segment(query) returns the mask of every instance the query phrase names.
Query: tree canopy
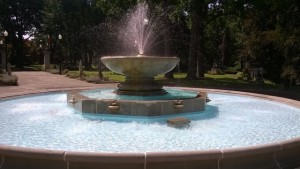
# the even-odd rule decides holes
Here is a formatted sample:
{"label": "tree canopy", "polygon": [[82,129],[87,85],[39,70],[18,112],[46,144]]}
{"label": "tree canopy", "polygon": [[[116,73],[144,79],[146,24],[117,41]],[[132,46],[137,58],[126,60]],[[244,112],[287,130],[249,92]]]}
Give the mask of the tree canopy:
{"label": "tree canopy", "polygon": [[[278,83],[282,82],[290,85],[299,84],[300,80],[300,11],[300,6],[297,0],[185,0],[162,1],[152,0],[144,0],[152,11],[164,13],[163,21],[167,31],[159,39],[163,42],[149,52],[158,55],[175,55],[181,58],[180,66],[183,71],[187,72],[187,78],[195,79],[204,77],[204,73],[216,68],[225,72],[230,68],[234,68],[238,71],[243,71],[246,75],[251,70],[258,68],[263,68],[263,77]],[[12,49],[10,53],[10,62],[20,69],[23,65],[33,63],[32,51],[37,50],[41,46],[50,50],[52,61],[58,64],[63,63],[73,65],[77,64],[79,60],[82,60],[86,69],[90,68],[95,62],[99,61],[98,57],[105,55],[112,55],[121,53],[117,35],[111,32],[124,22],[124,16],[136,6],[140,1],[132,0],[125,1],[121,0],[6,0],[0,0],[0,30],[9,32],[8,43],[12,44]],[[165,77],[172,77],[171,74]],[[62,39],[57,38],[61,35]]]}

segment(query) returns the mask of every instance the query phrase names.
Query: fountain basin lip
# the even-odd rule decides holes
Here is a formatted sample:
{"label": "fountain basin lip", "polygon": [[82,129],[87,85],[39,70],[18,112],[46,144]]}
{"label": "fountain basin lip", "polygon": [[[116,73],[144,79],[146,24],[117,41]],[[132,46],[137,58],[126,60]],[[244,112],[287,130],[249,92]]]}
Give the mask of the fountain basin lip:
{"label": "fountain basin lip", "polygon": [[[83,163],[87,165],[93,163],[98,165],[96,166],[107,165],[117,169],[119,165],[127,165],[134,166],[138,165],[145,166],[157,165],[161,167],[172,166],[172,163],[183,163],[187,166],[193,167],[198,166],[195,161],[207,163],[208,159],[210,167],[219,164],[220,168],[226,168],[226,163],[238,160],[238,159],[243,158],[242,163],[246,162],[248,167],[256,168],[257,156],[259,156],[260,161],[265,161],[264,165],[260,166],[261,168],[272,165],[275,160],[277,165],[282,163],[285,164],[291,162],[289,158],[297,157],[300,154],[294,151],[300,148],[300,138],[297,138],[284,141],[248,147],[225,149],[219,149],[195,151],[148,152],[142,153],[121,153],[99,152],[89,152],[71,151],[55,150],[19,147],[14,146],[0,145],[0,164],[6,164],[6,158],[15,158],[14,160],[18,165],[18,160],[22,163],[24,159],[36,162],[43,166],[49,166],[49,163],[64,163],[70,165],[75,165],[79,163]],[[240,164],[237,161],[229,166],[233,168],[239,168]],[[285,158],[276,157],[276,154],[288,156]],[[291,161],[296,164],[291,165],[300,165],[297,161]],[[134,167],[138,169],[142,167]]]}
{"label": "fountain basin lip", "polygon": [[149,80],[154,78],[154,76],[168,72],[175,68],[178,63],[180,59],[176,57],[158,56],[147,56],[143,55],[141,56],[105,56],[100,58],[102,62],[107,68],[116,73],[124,75],[130,79],[149,79]]}
{"label": "fountain basin lip", "polygon": [[105,56],[101,57],[101,60],[105,60],[118,59],[125,59],[123,58],[130,59],[139,60],[144,59],[142,60],[146,59],[149,60],[164,59],[171,60],[169,59],[174,60],[178,60],[179,62],[179,58],[174,56],[155,56],[141,55],[138,55],[134,56]]}
{"label": "fountain basin lip", "polygon": [[[85,152],[75,151],[53,150],[38,148],[27,148],[8,145],[0,145],[0,165],[6,165],[6,158],[14,157],[17,164],[20,158],[20,165],[24,165],[23,161],[26,159],[34,160],[35,162],[39,161],[40,165],[46,166],[54,162],[75,165],[78,163],[83,163],[85,164],[94,163],[113,166],[123,165],[124,164],[133,166],[137,165],[146,166],[151,165],[164,166],[171,165],[177,162],[184,163],[188,166],[195,167],[195,161],[202,161],[207,163],[207,160],[212,160],[211,165],[215,166],[220,163],[220,168],[225,167],[226,169],[226,162],[229,163],[242,157],[247,161],[247,167],[252,166],[252,168],[259,168],[254,164],[257,164],[257,155],[259,155],[260,159],[266,161],[265,165],[273,164],[276,160],[277,165],[282,164],[300,165],[298,161],[295,157],[299,157],[300,153],[295,150],[300,150],[300,137],[292,139],[265,144],[235,148],[208,150],[182,151],[160,152],[130,153]],[[211,89],[189,88],[180,87],[181,89],[198,90],[204,91],[210,93],[219,93],[243,95],[256,97],[286,104],[299,108],[300,108],[300,101],[274,96],[252,93],[223,90]],[[46,90],[44,91],[35,91],[37,92],[24,91],[22,95],[26,97],[26,94],[34,94],[60,91]],[[14,93],[16,94],[9,97],[0,96],[0,100],[12,99],[18,97],[19,93]],[[239,169],[240,165],[237,161],[236,163],[230,163]],[[68,91],[67,88],[59,92]],[[286,158],[279,156],[281,155],[286,156]],[[270,162],[270,158],[272,158],[272,162]]]}

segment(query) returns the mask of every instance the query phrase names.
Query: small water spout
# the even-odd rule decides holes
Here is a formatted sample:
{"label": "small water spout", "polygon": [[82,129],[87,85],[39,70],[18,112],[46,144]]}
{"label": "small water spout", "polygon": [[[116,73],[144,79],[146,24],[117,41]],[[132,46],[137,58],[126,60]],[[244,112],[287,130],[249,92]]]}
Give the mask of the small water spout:
{"label": "small water spout", "polygon": [[76,103],[75,96],[73,94],[71,98],[68,102],[74,105]]}
{"label": "small water spout", "polygon": [[210,97],[206,97],[206,103],[210,102],[212,100],[208,98]]}
{"label": "small water spout", "polygon": [[149,21],[147,18],[144,18],[144,25],[148,25]]}
{"label": "small water spout", "polygon": [[174,109],[180,110],[184,108],[183,101],[184,100],[175,100],[174,103]]}
{"label": "small water spout", "polygon": [[117,104],[117,100],[113,100],[111,104],[108,106],[108,110],[111,112],[119,111],[120,107],[118,103]]}

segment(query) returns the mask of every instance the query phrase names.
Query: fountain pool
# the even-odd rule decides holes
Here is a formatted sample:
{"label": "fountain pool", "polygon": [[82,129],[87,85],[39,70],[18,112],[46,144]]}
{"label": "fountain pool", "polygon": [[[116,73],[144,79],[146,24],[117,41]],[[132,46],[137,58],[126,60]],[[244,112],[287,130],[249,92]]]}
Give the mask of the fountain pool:
{"label": "fountain pool", "polygon": [[[300,144],[300,108],[273,101],[265,99],[233,94],[217,93],[212,92],[208,95],[212,101],[208,103],[205,111],[153,117],[83,114],[68,106],[66,102],[67,93],[53,93],[8,99],[0,101],[0,144],[0,157],[4,157],[1,163],[9,165],[6,160],[18,161],[21,157],[30,161],[39,157],[46,162],[57,161],[54,165],[72,165],[77,166],[83,164],[90,167],[103,165],[122,166],[132,166],[128,168],[141,168],[145,165],[149,167],[170,166],[174,169],[174,164],[187,165],[192,167],[206,165],[211,166],[222,165],[227,166],[233,160],[247,158],[243,163],[236,163],[238,168],[250,162],[252,167],[269,165],[280,166],[296,166],[300,165],[298,161]],[[174,128],[167,125],[165,120],[174,116],[188,117],[191,121],[189,126],[185,128]],[[253,163],[258,157],[262,159],[259,163]],[[32,168],[39,167],[43,164],[34,164]],[[178,90],[173,88],[166,88],[171,91]],[[23,160],[20,164],[25,165]],[[114,89],[103,89],[108,91]],[[124,163],[124,159],[129,160]]]}
{"label": "fountain pool", "polygon": [[[1,102],[0,119],[0,142],[3,144],[27,147],[74,151],[115,152],[146,152],[206,150],[213,149],[224,149],[228,148],[250,146],[269,143],[286,140],[300,136],[300,109],[282,104],[265,100],[242,96],[223,94],[210,94],[211,101],[208,105],[205,111],[186,113],[178,115],[172,115],[148,117],[136,116],[119,116],[100,114],[83,114],[65,104],[66,96],[65,92],[56,94],[40,95],[5,101]],[[189,127],[178,129],[169,127],[166,123],[167,119],[176,116],[186,117],[192,121]],[[110,90],[106,91],[102,92],[110,94]]]}

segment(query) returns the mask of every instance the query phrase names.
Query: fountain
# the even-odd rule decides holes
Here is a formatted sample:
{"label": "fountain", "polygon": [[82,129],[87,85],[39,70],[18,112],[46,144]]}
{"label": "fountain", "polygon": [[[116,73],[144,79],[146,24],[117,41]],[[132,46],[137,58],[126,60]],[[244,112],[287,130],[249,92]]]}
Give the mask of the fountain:
{"label": "fountain", "polygon": [[118,90],[115,92],[119,94],[134,95],[140,95],[144,96],[151,95],[161,95],[166,93],[166,91],[162,89],[162,85],[155,83],[154,78],[157,75],[169,72],[178,64],[180,58],[172,57],[159,57],[149,56],[143,55],[148,51],[157,44],[159,39],[167,29],[164,26],[163,21],[160,15],[153,17],[149,17],[148,5],[144,2],[138,4],[134,11],[131,12],[127,15],[125,27],[121,27],[121,30],[117,32],[119,32],[119,36],[124,43],[127,48],[135,48],[138,53],[137,56],[114,56],[102,57],[101,60],[107,68],[115,72],[126,76],[125,82],[118,85]]}
{"label": "fountain", "polygon": [[[167,94],[162,85],[155,82],[155,76],[171,71],[179,63],[179,58],[175,57],[169,57],[149,56],[143,55],[153,46],[161,33],[165,31],[162,21],[157,20],[157,17],[148,19],[148,8],[147,4],[143,2],[138,4],[136,10],[130,13],[125,21],[129,21],[125,26],[125,28],[121,27],[121,29],[126,29],[119,32],[124,41],[129,43],[125,46],[132,45],[131,47],[135,47],[138,54],[135,56],[110,56],[102,57],[101,60],[107,68],[116,73],[124,75],[126,78],[125,82],[119,84],[118,89],[114,91],[117,95],[138,96],[158,96]],[[205,106],[207,94],[204,92],[200,92],[188,98],[176,96],[161,100],[154,98],[146,101],[142,98],[141,100],[129,100],[123,97],[123,99],[90,98],[89,96],[77,91],[68,93],[69,105],[84,113],[103,114],[125,115],[144,116],[154,116],[178,114],[205,110]],[[182,90],[182,93],[187,92]]]}
{"label": "fountain", "polygon": [[[179,60],[175,57],[131,56],[116,56],[112,57],[103,57],[102,61],[112,70],[126,76],[126,81],[118,86],[118,90],[99,86],[101,89],[51,93],[17,97],[6,99],[0,96],[0,169],[15,169],[19,168],[38,169],[42,168],[69,169],[81,168],[85,169],[108,168],[151,169],[165,168],[180,169],[185,168],[194,169],[202,168],[221,169],[225,168],[238,169],[244,168],[255,169],[275,168],[290,169],[299,168],[300,148],[300,106],[299,101],[258,94],[208,89],[198,93],[199,89],[181,88],[163,88],[153,80],[155,75],[166,72],[174,67]],[[144,54],[144,46],[150,43],[142,42],[139,48],[140,54]],[[206,92],[210,93],[211,102],[206,104]],[[143,18],[144,22],[151,23],[151,19]],[[183,127],[177,128],[171,125],[178,125]]]}

